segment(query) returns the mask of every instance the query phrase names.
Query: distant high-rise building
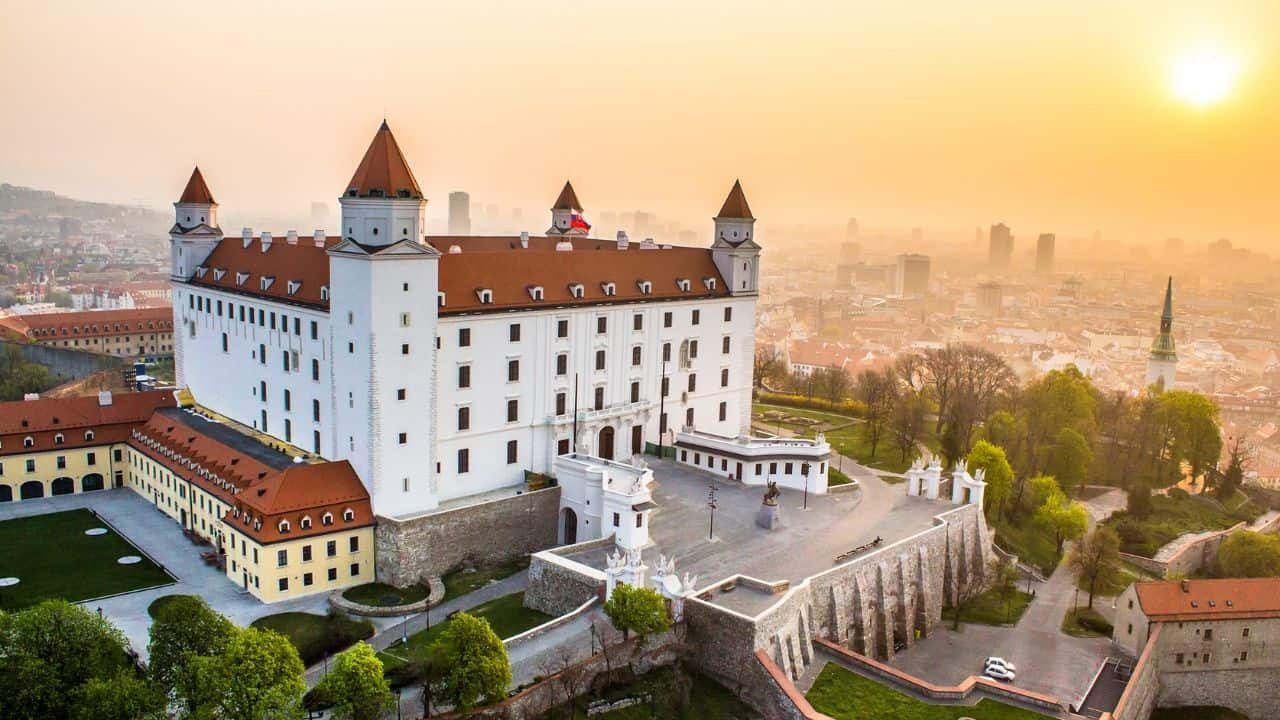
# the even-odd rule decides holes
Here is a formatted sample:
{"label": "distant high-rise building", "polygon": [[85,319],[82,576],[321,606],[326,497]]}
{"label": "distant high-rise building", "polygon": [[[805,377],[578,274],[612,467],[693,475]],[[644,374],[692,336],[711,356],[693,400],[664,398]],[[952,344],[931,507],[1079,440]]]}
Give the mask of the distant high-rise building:
{"label": "distant high-rise building", "polygon": [[1147,364],[1146,385],[1156,384],[1165,389],[1172,389],[1175,381],[1177,360],[1175,343],[1171,333],[1172,323],[1172,278],[1170,277],[1167,285],[1160,325],[1160,332],[1153,341]]}
{"label": "distant high-rise building", "polygon": [[1036,253],[1036,272],[1045,275],[1053,273],[1056,238],[1055,234],[1051,233],[1041,233],[1038,238]]}
{"label": "distant high-rise building", "polygon": [[902,254],[897,257],[894,291],[897,296],[913,296],[924,295],[928,289],[930,266],[930,259],[928,255],[914,254]]}
{"label": "distant high-rise building", "polygon": [[912,249],[919,249],[923,241],[923,228],[915,227],[911,229],[911,236]]}
{"label": "distant high-rise building", "polygon": [[457,191],[449,194],[448,221],[448,231],[450,235],[461,236],[471,235],[470,198],[469,193],[462,191]]}
{"label": "distant high-rise building", "polygon": [[856,218],[850,218],[847,223],[846,230],[846,242],[857,242],[860,238],[860,233],[858,221]]}
{"label": "distant high-rise building", "polygon": [[1004,270],[1009,267],[1013,251],[1013,236],[1009,227],[1002,223],[990,227],[989,244],[989,264],[993,270]]}
{"label": "distant high-rise building", "polygon": [[980,314],[989,317],[998,317],[1002,315],[1003,305],[1003,288],[999,283],[989,282],[978,285],[978,309]]}

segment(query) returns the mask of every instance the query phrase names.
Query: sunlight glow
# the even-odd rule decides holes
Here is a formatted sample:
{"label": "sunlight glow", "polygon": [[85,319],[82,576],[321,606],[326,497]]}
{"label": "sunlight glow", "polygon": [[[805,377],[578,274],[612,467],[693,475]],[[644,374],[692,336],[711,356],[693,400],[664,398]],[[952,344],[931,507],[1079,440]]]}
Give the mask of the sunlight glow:
{"label": "sunlight glow", "polygon": [[1216,104],[1226,98],[1234,88],[1240,71],[1240,60],[1233,55],[1214,49],[1199,49],[1184,53],[1175,60],[1171,70],[1171,81],[1173,92],[1182,100],[1198,108],[1203,108]]}

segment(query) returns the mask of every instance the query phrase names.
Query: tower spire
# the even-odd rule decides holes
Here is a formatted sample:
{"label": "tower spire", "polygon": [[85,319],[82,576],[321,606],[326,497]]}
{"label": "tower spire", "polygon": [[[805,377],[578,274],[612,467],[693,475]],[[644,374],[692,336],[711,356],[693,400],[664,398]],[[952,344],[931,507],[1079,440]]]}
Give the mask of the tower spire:
{"label": "tower spire", "polygon": [[422,193],[387,122],[384,118],[380,126],[352,177],[345,194],[349,197],[374,197],[422,199]]}
{"label": "tower spire", "polygon": [[1173,311],[1172,306],[1172,280],[1170,276],[1167,283],[1160,324],[1160,330],[1153,341],[1148,359],[1147,384],[1158,384],[1167,389],[1172,388],[1176,375],[1176,367],[1177,359],[1175,343],[1172,334]]}
{"label": "tower spire", "polygon": [[217,204],[197,164],[194,169],[178,201],[180,203]]}

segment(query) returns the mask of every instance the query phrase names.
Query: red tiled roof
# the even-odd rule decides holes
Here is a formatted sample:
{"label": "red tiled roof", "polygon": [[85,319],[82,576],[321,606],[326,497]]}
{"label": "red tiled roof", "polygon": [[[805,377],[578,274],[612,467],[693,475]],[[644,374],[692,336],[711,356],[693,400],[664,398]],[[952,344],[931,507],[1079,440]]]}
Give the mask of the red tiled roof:
{"label": "red tiled roof", "polygon": [[567,179],[565,184],[557,199],[551,209],[556,210],[566,210],[581,211],[583,208],[570,182]]}
{"label": "red tiled roof", "polygon": [[739,180],[736,180],[721,209],[716,217],[730,219],[745,219],[750,220],[754,219]]}
{"label": "red tiled roof", "polygon": [[215,204],[215,200],[197,165],[193,170],[192,174],[189,179],[178,202],[181,203],[196,203]]}
{"label": "red tiled roof", "polygon": [[347,195],[362,197],[399,197],[402,191],[410,198],[421,199],[422,193],[388,125],[384,120],[348,184]]}
{"label": "red tiled roof", "polygon": [[[529,248],[521,248],[519,236],[435,236],[426,240],[440,252],[439,287],[446,295],[446,306],[440,309],[441,316],[469,312],[662,299],[686,299],[728,296],[728,292],[707,248],[644,249],[632,242],[626,250],[619,250],[616,241],[586,238],[529,237]],[[321,299],[320,288],[329,284],[329,261],[325,250],[341,241],[338,237],[326,238],[326,248],[316,247],[311,237],[300,238],[295,246],[276,238],[264,254],[260,239],[252,239],[246,248],[241,238],[225,237],[205,262],[205,277],[192,276],[191,284],[276,300],[325,308],[329,302]],[[493,302],[483,305],[476,294],[479,289],[492,289]],[[544,300],[535,302],[528,290],[535,285],[544,288]],[[583,298],[574,298],[568,287],[577,282],[584,286]],[[276,278],[267,290],[261,290],[260,278],[266,274]],[[616,295],[605,295],[602,285],[607,282],[614,282]],[[638,282],[648,280],[652,288],[649,295],[642,294]],[[288,281],[302,282],[293,296],[287,293]],[[573,251],[555,251],[559,242],[572,242]],[[690,291],[679,290],[677,280],[688,279]],[[704,279],[715,279],[715,289],[707,289]],[[242,283],[237,283],[237,273],[249,273]],[[215,270],[225,270],[217,280]],[[449,252],[456,245],[460,252]]]}
{"label": "red tiled roof", "polygon": [[16,315],[0,318],[0,327],[28,338],[39,340],[51,339],[124,335],[151,331],[164,333],[172,331],[173,314],[170,306],[108,310],[100,310],[20,315]]}
{"label": "red tiled roof", "polygon": [[[176,403],[172,391],[157,390],[153,391],[112,394],[110,405],[101,405],[98,396],[41,399],[0,403],[0,456],[51,450],[98,446],[126,441],[134,428],[145,423],[158,407],[174,407]],[[32,447],[26,447],[24,440],[29,437],[33,440]],[[92,440],[86,439],[85,431],[93,431]],[[55,442],[58,434],[64,436],[61,443]]]}
{"label": "red tiled roof", "polygon": [[1181,621],[1280,617],[1280,577],[1140,582],[1135,584],[1135,590],[1144,613],[1154,621]]}

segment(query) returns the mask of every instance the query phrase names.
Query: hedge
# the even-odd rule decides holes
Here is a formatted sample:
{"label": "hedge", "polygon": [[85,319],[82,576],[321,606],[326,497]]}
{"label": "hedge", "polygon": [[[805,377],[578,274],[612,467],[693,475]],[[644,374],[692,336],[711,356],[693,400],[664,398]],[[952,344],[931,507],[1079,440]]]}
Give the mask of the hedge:
{"label": "hedge", "polygon": [[760,390],[755,393],[754,401],[760,403],[823,411],[857,418],[864,417],[866,408],[863,403],[848,399],[835,403],[817,397],[812,398],[802,395],[778,393]]}

